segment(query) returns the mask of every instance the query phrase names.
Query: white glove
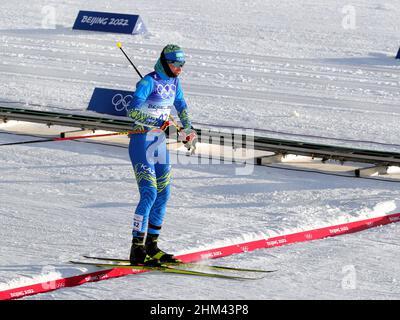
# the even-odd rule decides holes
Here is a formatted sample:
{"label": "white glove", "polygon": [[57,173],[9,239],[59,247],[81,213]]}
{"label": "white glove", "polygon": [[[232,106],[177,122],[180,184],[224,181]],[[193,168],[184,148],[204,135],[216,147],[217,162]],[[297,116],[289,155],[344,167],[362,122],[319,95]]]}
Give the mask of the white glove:
{"label": "white glove", "polygon": [[194,153],[196,149],[197,138],[197,134],[195,130],[192,128],[187,128],[182,130],[181,130],[178,135],[178,140],[182,142],[191,154],[195,154]]}

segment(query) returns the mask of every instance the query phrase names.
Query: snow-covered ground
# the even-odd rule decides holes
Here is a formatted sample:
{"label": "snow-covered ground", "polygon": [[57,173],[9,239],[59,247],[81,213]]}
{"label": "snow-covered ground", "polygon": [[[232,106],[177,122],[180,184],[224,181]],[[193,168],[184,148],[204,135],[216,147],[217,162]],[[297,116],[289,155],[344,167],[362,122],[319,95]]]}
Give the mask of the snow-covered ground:
{"label": "snow-covered ground", "polygon": [[[182,81],[194,122],[258,128],[268,136],[355,146],[400,152],[400,118],[400,63],[394,59],[398,46],[400,3],[385,1],[313,1],[175,1],[172,7],[161,1],[25,1],[0,3],[0,81],[0,105],[44,110],[83,113],[95,86],[133,90],[138,77],[115,46],[119,40],[142,73],[150,72],[161,49],[166,43],[179,43],[189,55]],[[131,221],[138,194],[126,148],[82,142],[51,142],[40,144],[0,147],[0,289],[61,275],[71,275],[79,269],[65,263],[83,254],[127,256],[129,249]],[[164,248],[178,252],[209,246],[315,228],[399,211],[399,184],[391,182],[364,180],[255,166],[252,175],[236,176],[236,166],[229,164],[176,164],[173,170],[172,195],[160,243]],[[248,253],[222,259],[220,263],[251,267],[272,267],[280,270],[260,281],[244,283],[151,274],[127,277],[65,289],[32,297],[32,299],[214,299],[400,299],[398,243],[400,226],[394,224],[356,234]],[[79,9],[140,14],[150,32],[145,37],[72,31],[71,27]],[[0,143],[32,139],[8,134],[9,125],[0,125]]]}

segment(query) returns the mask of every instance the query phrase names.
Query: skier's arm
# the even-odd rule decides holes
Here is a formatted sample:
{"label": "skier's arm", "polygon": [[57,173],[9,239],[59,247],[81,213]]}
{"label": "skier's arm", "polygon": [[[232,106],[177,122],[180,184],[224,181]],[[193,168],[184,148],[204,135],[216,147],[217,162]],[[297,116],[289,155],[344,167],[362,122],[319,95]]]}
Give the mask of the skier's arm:
{"label": "skier's arm", "polygon": [[178,80],[174,105],[177,111],[182,124],[183,128],[179,133],[179,139],[183,142],[185,146],[190,152],[192,155],[196,149],[197,138],[197,134],[192,126],[189,115],[187,105],[183,96],[183,92],[179,80]]}
{"label": "skier's arm", "polygon": [[153,80],[149,77],[145,76],[142,80],[138,82],[136,86],[136,90],[133,96],[133,98],[127,110],[127,115],[131,118],[138,124],[150,127],[154,127],[159,128],[163,126],[164,122],[163,120],[154,117],[140,110],[140,108],[145,102],[153,90]]}
{"label": "skier's arm", "polygon": [[174,104],[181,122],[184,129],[188,129],[192,128],[187,106],[186,102],[184,98],[183,93],[179,79],[178,81],[176,90],[176,94]]}

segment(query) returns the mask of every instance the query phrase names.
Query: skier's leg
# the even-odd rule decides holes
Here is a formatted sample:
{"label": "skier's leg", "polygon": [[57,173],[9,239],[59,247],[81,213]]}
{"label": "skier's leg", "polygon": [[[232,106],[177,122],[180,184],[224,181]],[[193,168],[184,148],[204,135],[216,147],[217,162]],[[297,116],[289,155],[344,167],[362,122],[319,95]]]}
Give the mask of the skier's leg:
{"label": "skier's leg", "polygon": [[159,158],[165,160],[155,164],[155,168],[157,180],[157,197],[150,211],[149,218],[148,232],[145,244],[146,248],[146,253],[152,258],[158,260],[161,262],[181,262],[177,259],[172,254],[168,254],[157,247],[157,243],[165,215],[167,202],[169,198],[170,194],[171,164],[170,166],[169,153],[165,145],[163,145],[159,148],[159,152],[163,152],[163,156]]}
{"label": "skier's leg", "polygon": [[150,210],[149,218],[148,233],[151,234],[159,234],[161,229],[162,224],[165,216],[167,202],[170,196],[170,188],[171,170],[171,166],[168,164],[156,164],[155,166],[157,187],[157,195],[155,200]]}
{"label": "skier's leg", "polygon": [[156,175],[154,165],[147,160],[146,152],[149,142],[145,134],[138,134],[131,137],[129,148],[129,154],[131,159],[137,182],[140,195],[140,199],[135,211],[133,222],[132,235],[133,237],[130,257],[131,263],[143,263],[145,259],[146,255],[144,244],[144,238],[147,231],[148,220],[150,211],[157,197],[157,188]]}
{"label": "skier's leg", "polygon": [[167,149],[165,135],[162,135],[159,140],[155,154],[157,157],[154,166],[156,176],[157,192],[156,198],[150,210],[149,219],[148,234],[159,234],[165,215],[167,202],[169,198],[170,194],[170,187],[171,169],[169,153]]}

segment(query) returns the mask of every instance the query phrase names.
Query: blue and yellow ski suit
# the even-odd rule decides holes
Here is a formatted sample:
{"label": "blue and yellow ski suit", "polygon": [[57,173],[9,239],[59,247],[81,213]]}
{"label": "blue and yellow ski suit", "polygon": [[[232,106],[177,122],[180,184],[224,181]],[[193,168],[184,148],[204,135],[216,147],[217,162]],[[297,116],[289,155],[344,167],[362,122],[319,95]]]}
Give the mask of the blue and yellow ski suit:
{"label": "blue and yellow ski suit", "polygon": [[153,130],[160,128],[168,118],[172,107],[175,107],[184,128],[190,128],[191,126],[187,110],[187,105],[184,98],[179,78],[172,78],[166,75],[159,59],[155,66],[155,71],[148,74],[137,83],[135,92],[128,110],[128,116],[135,120],[133,131],[143,131],[143,133],[135,133],[130,135],[129,153],[135,174],[140,195],[140,200],[136,208],[133,220],[133,237],[142,237],[147,232],[151,234],[159,234],[166,211],[166,206],[170,193],[171,168],[165,134],[159,130]]}

